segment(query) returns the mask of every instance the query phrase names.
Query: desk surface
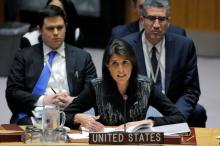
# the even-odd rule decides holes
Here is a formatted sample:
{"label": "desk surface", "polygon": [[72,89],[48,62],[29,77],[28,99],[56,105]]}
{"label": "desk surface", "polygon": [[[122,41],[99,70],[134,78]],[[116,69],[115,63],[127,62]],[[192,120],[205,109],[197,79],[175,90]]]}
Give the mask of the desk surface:
{"label": "desk surface", "polygon": [[[219,143],[219,142],[216,138],[219,134],[220,136],[220,128],[195,128],[197,142],[197,146],[220,146]],[[45,145],[46,146],[51,146],[49,145],[51,144],[25,144],[21,142],[10,142],[6,143],[0,143],[1,146],[33,146],[41,146]],[[70,145],[79,146],[87,146],[90,144],[86,143],[67,143],[61,144],[57,143],[55,144],[53,143],[52,145],[66,146]],[[181,146],[179,145],[167,145],[167,144],[163,146]],[[92,145],[92,146],[96,146],[96,145]],[[99,145],[97,145],[97,146],[101,146]],[[127,145],[122,145],[125,146]]]}
{"label": "desk surface", "polygon": [[196,133],[197,145],[200,146],[220,146],[219,142],[216,138],[219,134],[220,136],[220,128],[196,128],[195,131],[196,129]]}

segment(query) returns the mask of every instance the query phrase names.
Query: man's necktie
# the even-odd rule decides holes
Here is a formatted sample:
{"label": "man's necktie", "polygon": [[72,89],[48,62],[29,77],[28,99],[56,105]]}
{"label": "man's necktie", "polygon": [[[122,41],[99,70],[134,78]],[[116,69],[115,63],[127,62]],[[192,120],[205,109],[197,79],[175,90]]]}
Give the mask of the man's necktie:
{"label": "man's necktie", "polygon": [[[50,51],[52,52],[48,53],[49,56],[48,63],[45,64],[40,76],[36,84],[35,83],[35,87],[33,89],[32,94],[34,94],[43,95],[48,84],[48,83],[51,73],[49,66],[50,65],[51,68],[52,62],[56,54],[56,52],[54,51]],[[28,116],[26,115],[28,114],[21,112],[19,113],[18,114],[18,119],[22,119]],[[49,62],[49,65],[48,64]]]}
{"label": "man's necktie", "polygon": [[[158,64],[158,61],[156,55],[157,51],[156,47],[153,47],[152,50],[151,62],[154,75],[155,77],[157,68]],[[157,87],[158,85],[158,87],[161,91],[161,74],[160,69],[159,69],[157,77],[155,83]]]}
{"label": "man's necktie", "polygon": [[[56,52],[55,51],[51,51],[48,55],[49,55],[48,63],[45,64],[40,76],[32,92],[32,94],[34,94],[43,95],[48,84],[51,73],[50,66],[51,68],[52,62],[56,54]],[[49,66],[48,64],[49,62]]]}

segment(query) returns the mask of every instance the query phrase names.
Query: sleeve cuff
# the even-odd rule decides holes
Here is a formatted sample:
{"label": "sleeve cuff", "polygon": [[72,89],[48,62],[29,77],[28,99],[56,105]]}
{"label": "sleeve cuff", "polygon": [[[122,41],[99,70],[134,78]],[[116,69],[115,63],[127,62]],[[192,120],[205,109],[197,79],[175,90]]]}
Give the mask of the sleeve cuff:
{"label": "sleeve cuff", "polygon": [[43,106],[43,102],[44,96],[45,95],[40,96],[38,100],[35,104],[35,106]]}

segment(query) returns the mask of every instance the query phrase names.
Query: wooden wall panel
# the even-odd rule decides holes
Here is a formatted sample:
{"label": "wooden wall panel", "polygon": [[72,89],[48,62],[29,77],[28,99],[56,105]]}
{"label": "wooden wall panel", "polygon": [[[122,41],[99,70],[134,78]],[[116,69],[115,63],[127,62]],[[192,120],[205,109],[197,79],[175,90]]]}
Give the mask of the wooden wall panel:
{"label": "wooden wall panel", "polygon": [[[186,0],[178,0],[178,4],[173,2],[177,0],[171,0],[171,23],[177,24],[183,26],[187,25],[186,24],[186,10],[187,4]],[[175,7],[175,9],[173,8]],[[175,3],[175,6],[174,5]]]}
{"label": "wooden wall panel", "polygon": [[211,0],[204,2],[201,0],[199,0],[198,3],[198,11],[197,9],[198,17],[198,28],[202,29],[203,28],[207,29],[208,30],[214,30],[215,28],[216,18],[215,20],[216,14],[215,16],[216,12],[215,14],[217,8],[216,5],[216,0]]}
{"label": "wooden wall panel", "polygon": [[219,33],[220,31],[220,9],[219,8],[220,4],[220,0],[216,0],[217,1],[216,4],[217,9],[216,7],[216,13],[215,11],[216,19],[215,17],[216,21],[215,26],[215,31],[216,29]]}
{"label": "wooden wall panel", "polygon": [[[219,8],[220,4],[220,0],[207,0],[209,1],[201,0],[170,0],[171,2],[171,23],[173,23],[177,25],[185,28],[189,30],[196,31],[216,32],[220,32],[220,10]],[[137,15],[135,12],[130,0],[127,0],[126,7],[126,22],[129,22],[137,19]]]}
{"label": "wooden wall panel", "polygon": [[[191,30],[200,31],[207,31],[211,32],[218,31],[220,30],[220,24],[219,26],[220,20],[220,10],[218,9],[220,5],[220,1],[218,0],[211,0],[207,1],[201,0],[171,0],[172,8],[171,7],[172,22],[178,25],[186,28]],[[180,19],[179,16],[183,16],[182,20],[180,22],[179,19]],[[179,8],[180,2],[183,6],[181,9],[180,6]]]}
{"label": "wooden wall panel", "polygon": [[126,14],[125,18],[126,22],[124,23],[129,23],[130,22],[138,19],[138,15],[134,7],[133,6],[132,2],[130,1],[132,0],[126,0]]}
{"label": "wooden wall panel", "polygon": [[186,25],[182,27],[189,28],[196,28],[198,24],[198,11],[197,13],[198,7],[198,1],[200,0],[190,0],[192,1],[186,0],[186,4],[187,3],[185,8],[186,12],[185,21],[186,21]]}

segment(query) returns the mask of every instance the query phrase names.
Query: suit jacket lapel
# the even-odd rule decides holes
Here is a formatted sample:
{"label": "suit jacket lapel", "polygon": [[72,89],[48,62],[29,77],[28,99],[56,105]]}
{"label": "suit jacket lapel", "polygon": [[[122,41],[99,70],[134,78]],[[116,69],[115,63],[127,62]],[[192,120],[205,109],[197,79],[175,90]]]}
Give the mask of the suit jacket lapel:
{"label": "suit jacket lapel", "polygon": [[72,49],[67,45],[65,45],[65,52],[66,66],[67,78],[69,89],[70,94],[72,94],[75,89],[76,91],[76,87],[73,85],[77,85],[75,83],[75,78],[74,78],[75,76],[74,75],[76,67],[75,60],[75,56],[74,49]]}
{"label": "suit jacket lapel", "polygon": [[169,92],[168,91],[168,90],[171,80],[173,68],[174,63],[173,58],[174,53],[173,49],[175,49],[174,43],[175,44],[173,41],[174,41],[171,36],[166,33],[165,36],[165,48],[166,52],[165,61],[165,93]]}
{"label": "suit jacket lapel", "polygon": [[35,47],[33,50],[34,53],[32,54],[35,54],[29,57],[33,60],[33,64],[31,64],[35,67],[34,68],[33,74],[35,74],[33,77],[33,85],[32,89],[34,87],[40,76],[44,66],[44,56],[42,44],[40,44],[36,46]]}
{"label": "suit jacket lapel", "polygon": [[133,49],[137,49],[137,59],[139,66],[139,73],[143,75],[147,76],[145,61],[144,56],[143,47],[142,42],[143,44],[142,39],[142,35],[143,31],[142,31],[139,33],[138,34],[136,42],[137,40],[137,47]]}

